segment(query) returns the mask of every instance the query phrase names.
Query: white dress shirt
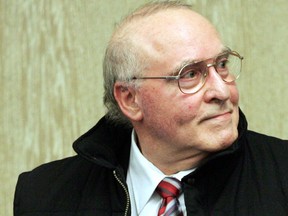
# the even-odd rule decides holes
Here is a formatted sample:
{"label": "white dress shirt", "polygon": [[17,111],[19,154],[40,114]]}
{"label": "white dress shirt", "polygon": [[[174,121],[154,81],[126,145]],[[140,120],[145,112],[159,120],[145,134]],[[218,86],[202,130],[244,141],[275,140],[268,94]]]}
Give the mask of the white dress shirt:
{"label": "white dress shirt", "polygon": [[[138,147],[136,143],[136,135],[133,129],[131,143],[130,158],[127,176],[127,181],[131,204],[131,210],[132,216],[142,216],[153,215],[157,216],[158,211],[162,201],[162,199],[158,193],[155,190],[158,184],[167,176],[163,173],[155,166],[143,156]],[[195,170],[194,168],[190,170],[181,171],[169,177],[174,177],[181,181],[183,177]],[[184,200],[184,195],[183,193],[178,197],[180,204],[181,208],[185,216],[187,215]]]}

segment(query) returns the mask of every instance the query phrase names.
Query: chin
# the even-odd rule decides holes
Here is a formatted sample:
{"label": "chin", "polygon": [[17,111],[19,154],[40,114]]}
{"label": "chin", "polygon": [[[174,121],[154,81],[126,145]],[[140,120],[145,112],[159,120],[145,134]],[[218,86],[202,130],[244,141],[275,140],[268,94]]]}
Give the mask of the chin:
{"label": "chin", "polygon": [[[215,135],[215,134],[208,137],[207,143],[210,143],[207,145],[208,149],[206,149],[210,152],[215,152],[223,150],[230,147],[235,141],[237,139],[238,135],[238,131],[237,130],[235,131],[231,131],[228,133],[229,132],[222,133]],[[212,138],[213,137],[215,138]]]}
{"label": "chin", "polygon": [[223,150],[230,147],[235,141],[237,139],[238,135],[238,131],[236,129],[236,132],[232,132],[231,134],[226,134],[228,135],[219,138],[219,150]]}

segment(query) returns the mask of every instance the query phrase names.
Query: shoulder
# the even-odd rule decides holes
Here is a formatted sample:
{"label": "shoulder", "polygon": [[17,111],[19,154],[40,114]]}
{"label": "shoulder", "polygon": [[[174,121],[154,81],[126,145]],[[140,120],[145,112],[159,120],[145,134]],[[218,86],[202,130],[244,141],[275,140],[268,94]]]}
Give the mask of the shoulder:
{"label": "shoulder", "polygon": [[247,131],[246,138],[247,148],[249,152],[253,155],[255,159],[260,160],[261,160],[261,163],[268,163],[273,164],[280,168],[281,167],[288,171],[288,161],[287,157],[288,153],[288,140],[281,139],[276,137],[270,136],[252,131]]}
{"label": "shoulder", "polygon": [[248,142],[252,145],[256,145],[257,146],[273,148],[278,149],[278,148],[286,150],[288,150],[288,140],[286,140],[271,136],[259,133],[252,131],[247,131],[246,137]]}
{"label": "shoulder", "polygon": [[20,176],[20,180],[21,179],[29,178],[29,180],[33,179],[37,179],[38,180],[56,177],[60,175],[61,174],[62,175],[71,174],[71,172],[74,172],[78,169],[76,168],[80,166],[84,168],[90,165],[89,164],[78,156],[74,156],[72,157],[66,158],[59,160],[58,160],[43,164],[30,171],[22,173]]}
{"label": "shoulder", "polygon": [[79,203],[82,199],[82,195],[87,189],[90,191],[88,194],[93,190],[98,191],[94,193],[98,195],[106,191],[102,192],[108,184],[103,184],[109,181],[111,174],[104,168],[97,165],[78,156],[74,156],[72,157],[44,164],[31,171],[23,173],[19,176],[14,197],[14,212],[35,212],[56,211],[70,210],[76,208],[75,203]]}
{"label": "shoulder", "polygon": [[14,195],[24,194],[28,195],[29,194],[39,195],[43,194],[48,193],[55,188],[65,182],[69,182],[71,178],[81,176],[85,171],[85,170],[89,169],[90,165],[82,159],[77,156],[67,158],[51,162],[41,165],[30,171],[22,173],[19,176],[16,188],[16,194]]}
{"label": "shoulder", "polygon": [[29,192],[34,191],[38,193],[37,191],[47,190],[47,192],[57,188],[61,185],[63,185],[62,189],[67,188],[72,185],[76,187],[86,183],[87,179],[91,172],[96,173],[100,173],[103,169],[103,168],[77,155],[75,156],[51,162],[41,165],[30,171],[22,173],[18,178],[17,187],[27,194]]}

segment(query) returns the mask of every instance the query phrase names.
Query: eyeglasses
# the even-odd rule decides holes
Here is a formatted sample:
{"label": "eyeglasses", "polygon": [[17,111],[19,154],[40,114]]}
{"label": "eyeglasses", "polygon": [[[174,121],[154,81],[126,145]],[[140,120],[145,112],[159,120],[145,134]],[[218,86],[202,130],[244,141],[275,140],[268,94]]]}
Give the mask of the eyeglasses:
{"label": "eyeglasses", "polygon": [[[217,56],[206,60],[192,63],[184,65],[180,70],[177,76],[153,76],[133,77],[132,80],[141,79],[155,79],[178,80],[178,86],[181,92],[185,94],[193,94],[199,91],[204,85],[208,76],[210,67],[214,67],[217,72],[224,82],[229,83],[233,82],[239,78],[241,72],[242,64],[243,57],[238,53],[227,48],[228,49]],[[213,63],[206,63],[211,61]]]}

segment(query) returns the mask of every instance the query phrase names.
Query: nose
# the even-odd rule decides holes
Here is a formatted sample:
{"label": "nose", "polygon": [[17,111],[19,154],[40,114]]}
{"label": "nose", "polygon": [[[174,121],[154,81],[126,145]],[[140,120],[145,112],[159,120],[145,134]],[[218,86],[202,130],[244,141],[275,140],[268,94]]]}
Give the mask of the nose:
{"label": "nose", "polygon": [[211,65],[207,65],[209,71],[207,76],[205,85],[204,86],[205,90],[204,97],[205,102],[210,103],[212,102],[221,103],[229,99],[230,97],[230,92],[229,85],[233,83],[225,83],[218,73],[217,72],[213,64],[209,64]]}

